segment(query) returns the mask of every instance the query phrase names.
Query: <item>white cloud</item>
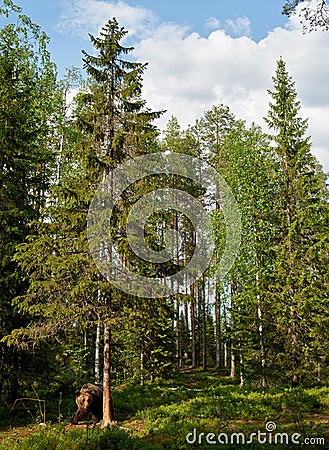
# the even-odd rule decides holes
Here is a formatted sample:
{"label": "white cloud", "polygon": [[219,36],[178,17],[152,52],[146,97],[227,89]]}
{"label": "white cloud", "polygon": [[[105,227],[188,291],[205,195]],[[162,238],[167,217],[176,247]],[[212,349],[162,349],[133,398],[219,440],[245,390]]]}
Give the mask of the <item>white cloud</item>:
{"label": "white cloud", "polygon": [[172,115],[176,116],[182,125],[192,124],[196,118],[201,117],[204,111],[219,103],[227,104],[238,118],[246,119],[248,123],[253,121],[265,127],[263,118],[267,113],[270,98],[266,91],[273,86],[272,80],[276,67],[276,61],[282,56],[287,64],[287,68],[296,83],[296,88],[302,107],[301,114],[309,119],[309,133],[312,138],[314,152],[327,171],[329,170],[329,39],[329,33],[319,32],[304,35],[290,23],[286,29],[280,28],[275,29],[264,39],[258,43],[247,37],[232,38],[222,30],[217,30],[211,33],[205,38],[196,33],[176,35],[167,39],[145,38],[136,45],[135,54],[137,59],[144,62],[148,61],[149,65],[144,77],[144,95],[150,107],[157,109],[167,109],[168,113],[158,122],[162,127]]}
{"label": "white cloud", "polygon": [[[172,115],[177,117],[183,127],[192,123],[214,104],[221,103],[227,104],[237,116],[250,122],[254,121],[264,127],[263,117],[267,114],[269,98],[266,90],[272,88],[272,79],[276,66],[276,61],[282,56],[287,63],[288,72],[293,76],[301,103],[303,117],[309,117],[309,129],[314,146],[314,151],[325,168],[329,171],[329,33],[320,31],[306,34],[302,33],[298,16],[293,16],[288,22],[286,28],[277,28],[270,32],[266,38],[257,43],[250,38],[250,22],[248,18],[240,18],[234,21],[227,21],[224,25],[225,31],[217,28],[205,38],[179,24],[160,23],[152,12],[144,8],[130,6],[123,1],[111,2],[103,0],[74,0],[67,4],[66,14],[63,18],[62,25],[80,30],[93,32],[114,15],[136,40],[134,55],[138,61],[150,63],[144,77],[144,96],[150,108],[169,110],[159,122],[162,127]],[[207,25],[215,27],[218,19],[210,18]],[[241,36],[231,38],[228,33]]]}
{"label": "white cloud", "polygon": [[220,20],[218,18],[214,17],[209,17],[205,22],[205,27],[210,30],[212,30],[219,29],[220,25]]}
{"label": "white cloud", "polygon": [[156,16],[148,9],[141,7],[134,7],[121,0],[116,1],[96,0],[63,0],[63,13],[58,28],[64,30],[69,30],[75,33],[79,33],[81,37],[88,38],[87,33],[97,34],[101,27],[111,18],[116,17],[122,27],[123,25],[129,32],[130,36],[135,35],[147,35],[149,29],[154,28],[157,21]]}
{"label": "white cloud", "polygon": [[228,32],[233,35],[238,37],[243,36],[250,36],[251,32],[250,25],[251,23],[248,17],[240,17],[234,20],[232,19],[227,19],[225,23],[225,27]]}

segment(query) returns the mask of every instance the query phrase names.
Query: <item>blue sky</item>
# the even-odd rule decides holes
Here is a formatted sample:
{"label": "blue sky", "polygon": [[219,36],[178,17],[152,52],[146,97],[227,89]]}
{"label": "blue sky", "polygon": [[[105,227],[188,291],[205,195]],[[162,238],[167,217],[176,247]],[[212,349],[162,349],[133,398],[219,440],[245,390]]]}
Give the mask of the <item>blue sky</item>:
{"label": "blue sky", "polygon": [[281,14],[282,6],[280,0],[211,0],[195,1],[181,0],[177,1],[173,0],[166,1],[158,0],[147,0],[138,3],[144,6],[154,10],[163,21],[185,22],[201,34],[205,34],[206,31],[204,25],[205,21],[211,17],[216,17],[223,23],[229,19],[235,19],[239,17],[247,17],[251,20],[252,37],[257,40],[266,36],[267,32],[277,26],[282,25],[287,19]]}
{"label": "blue sky", "polygon": [[[281,0],[207,0],[199,1],[177,0],[140,0],[136,2],[126,1],[130,5],[144,8],[153,12],[158,23],[175,23],[186,26],[189,30],[198,32],[202,36],[207,36],[210,32],[207,22],[212,18],[218,20],[221,26],[226,28],[227,33],[235,37],[237,33],[227,25],[227,21],[234,21],[240,18],[248,18],[250,22],[250,36],[253,40],[258,41],[266,36],[268,32],[279,26],[284,26],[288,19],[281,14],[282,4]],[[94,32],[93,27],[85,27],[84,34],[75,35],[74,30],[68,27],[64,29],[60,25],[68,3],[75,3],[70,1],[60,0],[17,0],[16,3],[22,7],[25,14],[32,18],[34,22],[38,23],[51,39],[50,46],[54,61],[58,65],[59,73],[62,75],[67,67],[73,66],[81,66],[81,50],[88,48],[88,32]],[[111,17],[104,16],[104,22]]]}
{"label": "blue sky", "polygon": [[309,120],[309,131],[313,144],[314,153],[327,171],[329,171],[329,32],[318,31],[313,33],[303,34],[298,14],[289,19],[281,14],[284,0],[208,0],[198,1],[176,0],[88,0],[15,0],[23,8],[23,12],[40,25],[50,38],[50,47],[53,61],[57,64],[60,77],[64,75],[65,69],[72,66],[82,67],[81,50],[92,51],[87,33],[97,35],[102,25],[113,16],[130,32],[127,44],[135,46],[133,57],[140,62],[148,62],[148,67],[144,75],[143,95],[150,109],[168,111],[157,124],[162,129],[173,115],[183,127],[192,124],[214,105],[221,103],[228,105],[234,114],[248,123],[255,122],[267,130],[263,118],[267,114],[269,98],[267,91],[271,86],[277,60],[281,57],[286,61],[288,70],[293,77],[302,107],[302,115]]}

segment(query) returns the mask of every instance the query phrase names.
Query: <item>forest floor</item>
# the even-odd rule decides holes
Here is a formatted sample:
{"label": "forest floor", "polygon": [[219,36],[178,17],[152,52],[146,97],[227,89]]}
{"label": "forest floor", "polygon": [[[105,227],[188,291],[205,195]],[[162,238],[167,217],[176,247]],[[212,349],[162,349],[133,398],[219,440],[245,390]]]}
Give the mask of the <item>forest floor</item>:
{"label": "forest floor", "polygon": [[106,431],[97,426],[93,428],[87,423],[81,423],[77,426],[72,425],[61,416],[61,422],[51,421],[45,425],[31,424],[15,424],[14,415],[12,423],[0,422],[0,450],[21,449],[59,450],[74,449],[116,449],[120,450],[147,449],[179,449],[210,448],[233,449],[245,448],[252,449],[276,448],[323,449],[329,448],[329,387],[303,388],[241,388],[230,378],[223,373],[214,371],[186,370],[170,381],[140,386],[123,385],[116,387],[114,393],[117,425]]}

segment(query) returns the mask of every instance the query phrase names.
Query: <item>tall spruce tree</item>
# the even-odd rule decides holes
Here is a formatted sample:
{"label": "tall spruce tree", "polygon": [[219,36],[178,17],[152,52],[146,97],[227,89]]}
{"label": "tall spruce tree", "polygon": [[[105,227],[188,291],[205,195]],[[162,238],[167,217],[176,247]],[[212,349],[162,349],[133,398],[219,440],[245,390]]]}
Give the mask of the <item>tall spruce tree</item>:
{"label": "tall spruce tree", "polygon": [[[145,147],[148,143],[148,136],[154,137],[155,129],[151,124],[152,120],[159,117],[161,113],[152,113],[145,109],[145,101],[141,99],[142,77],[146,65],[123,58],[134,49],[122,46],[121,42],[128,32],[120,26],[114,17],[102,29],[98,38],[90,35],[91,42],[98,54],[90,55],[83,51],[85,67],[93,82],[91,93],[87,95],[88,106],[85,114],[80,115],[91,135],[91,149],[96,152],[96,165],[102,177],[107,176],[112,169],[126,158],[133,157],[145,152]],[[105,427],[111,424],[114,419],[111,415],[111,385],[110,381],[111,363],[111,330],[112,310],[116,307],[112,303],[114,288],[110,288],[104,297],[107,311],[104,319],[104,359],[103,382],[103,426]],[[111,260],[112,256],[110,253],[107,257]],[[120,234],[125,235],[122,229]],[[115,225],[119,226],[120,220]]]}
{"label": "tall spruce tree", "polygon": [[[103,279],[95,265],[90,253],[87,236],[87,216],[90,203],[99,184],[116,166],[127,158],[152,150],[157,132],[151,121],[162,113],[149,112],[141,98],[142,74],[146,65],[129,61],[124,58],[132,49],[124,47],[119,43],[127,33],[114,18],[104,26],[99,37],[90,36],[96,52],[93,56],[84,53],[85,68],[90,76],[87,84],[78,93],[71,117],[66,126],[62,142],[66,142],[61,157],[61,169],[57,184],[53,188],[48,210],[48,221],[37,224],[37,233],[30,238],[30,242],[20,247],[16,257],[22,268],[30,274],[31,284],[27,294],[17,299],[26,314],[30,314],[31,326],[14,332],[13,338],[30,340],[45,339],[74,329],[84,333],[87,328],[103,322],[104,336],[103,380],[104,390],[104,427],[112,423],[110,382],[111,358],[111,332],[113,324],[123,318],[122,293],[115,290],[108,281]],[[113,225],[116,235],[121,234],[124,243],[124,221],[125,211],[118,211]],[[122,244],[120,251],[124,251],[126,244]]]}
{"label": "tall spruce tree", "polygon": [[[327,299],[328,274],[323,265],[324,259],[328,257],[328,234],[326,230],[326,221],[328,217],[328,193],[325,182],[325,177],[311,150],[310,138],[306,136],[308,122],[299,116],[300,108],[294,83],[287,71],[285,62],[281,59],[277,62],[277,69],[273,79],[274,89],[269,92],[272,100],[266,120],[269,127],[274,133],[275,150],[281,166],[279,183],[280,189],[280,202],[278,206],[280,217],[280,238],[277,245],[274,273],[275,282],[272,289],[275,293],[275,318],[281,339],[282,347],[278,355],[278,363],[291,380],[294,385],[298,384],[303,376],[315,374],[319,366],[323,366],[326,351],[319,343],[319,339],[324,337],[325,332],[328,336]],[[323,325],[321,335],[315,335],[320,321]]]}

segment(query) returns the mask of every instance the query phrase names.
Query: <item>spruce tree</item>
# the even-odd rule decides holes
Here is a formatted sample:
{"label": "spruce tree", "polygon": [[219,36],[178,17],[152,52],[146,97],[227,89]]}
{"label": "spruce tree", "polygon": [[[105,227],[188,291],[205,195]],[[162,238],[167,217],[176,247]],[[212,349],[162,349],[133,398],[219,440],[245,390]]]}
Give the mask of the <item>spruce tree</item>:
{"label": "spruce tree", "polygon": [[[133,157],[145,151],[146,135],[154,136],[155,128],[151,126],[151,121],[160,116],[161,113],[152,113],[145,109],[145,101],[141,99],[142,76],[147,65],[127,60],[125,56],[134,49],[130,47],[124,47],[121,42],[128,32],[120,26],[114,17],[102,28],[99,37],[89,36],[97,55],[90,55],[83,51],[85,67],[93,82],[91,94],[87,94],[88,103],[86,114],[81,114],[80,117],[89,129],[91,136],[91,148],[95,153],[95,167],[104,178],[109,172],[126,158]],[[115,290],[112,286],[104,297],[107,311],[104,320],[104,365],[103,380],[104,404],[103,426],[108,426],[112,421],[110,404],[111,400],[110,389],[111,354],[111,327],[110,323],[115,307],[113,300]],[[123,221],[119,219],[116,223],[117,228]],[[111,252],[107,257],[112,259]],[[123,228],[120,233],[124,236]],[[121,298],[117,292],[115,296]]]}
{"label": "spruce tree", "polygon": [[318,341],[325,331],[325,325],[319,337],[315,334],[319,321],[327,324],[327,308],[326,287],[328,282],[327,273],[324,269],[323,262],[328,256],[326,249],[328,244],[328,236],[325,225],[328,214],[327,207],[328,201],[324,175],[320,166],[311,152],[310,138],[306,136],[307,128],[307,121],[299,116],[300,107],[294,83],[287,71],[285,62],[281,58],[277,64],[277,70],[273,78],[274,88],[270,93],[271,101],[266,121],[269,127],[274,133],[275,148],[280,164],[279,181],[280,190],[279,215],[280,219],[279,238],[276,250],[276,260],[274,270],[275,312],[278,331],[281,335],[282,348],[277,361],[295,386],[305,374],[314,375],[318,366],[322,366],[325,349],[318,345]]}
{"label": "spruce tree", "polygon": [[[111,424],[114,418],[110,416],[111,333],[113,325],[123,319],[123,296],[99,272],[92,258],[87,237],[87,217],[90,203],[99,184],[116,166],[127,158],[153,150],[157,130],[152,124],[152,120],[162,114],[150,112],[141,98],[142,74],[146,65],[126,60],[126,55],[133,49],[124,47],[120,43],[127,33],[114,18],[104,26],[99,37],[89,36],[96,51],[94,55],[84,54],[85,69],[90,76],[86,85],[82,87],[76,97],[72,113],[65,126],[61,149],[59,177],[53,189],[49,204],[47,221],[36,224],[36,234],[30,237],[30,242],[20,247],[16,258],[22,268],[30,274],[31,285],[27,293],[17,299],[25,313],[30,315],[32,326],[18,330],[13,334],[13,339],[34,341],[40,339],[46,340],[60,333],[78,330],[84,334],[84,330],[102,322],[104,326],[104,372],[103,376],[104,394],[104,426]],[[125,250],[124,224],[125,210],[117,211],[113,228],[122,237],[120,251]]]}

